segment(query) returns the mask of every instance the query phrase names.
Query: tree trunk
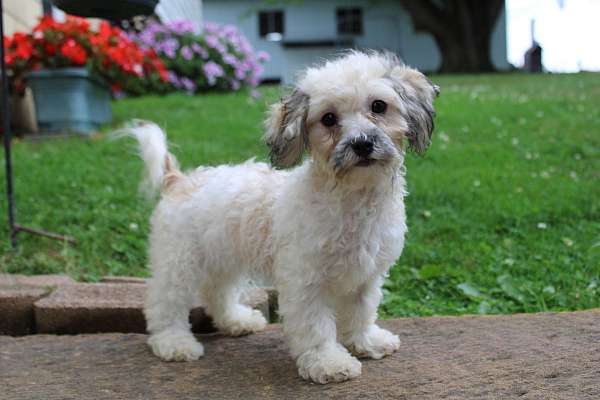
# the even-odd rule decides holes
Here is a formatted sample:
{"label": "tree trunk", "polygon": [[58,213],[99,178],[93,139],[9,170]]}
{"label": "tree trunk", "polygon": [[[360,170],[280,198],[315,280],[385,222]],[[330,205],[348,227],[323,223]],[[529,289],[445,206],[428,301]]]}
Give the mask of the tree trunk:
{"label": "tree trunk", "polygon": [[448,36],[441,36],[433,35],[441,55],[442,62],[438,72],[447,73],[464,73],[491,72],[496,71],[491,58],[491,33],[482,32],[480,36],[481,40],[476,41],[472,41],[467,38]]}
{"label": "tree trunk", "polygon": [[416,31],[427,32],[433,35],[440,52],[442,60],[439,72],[450,73],[461,73],[490,72],[495,70],[491,58],[491,42],[493,30],[499,15],[504,6],[504,0],[400,0],[406,11],[410,14]]}

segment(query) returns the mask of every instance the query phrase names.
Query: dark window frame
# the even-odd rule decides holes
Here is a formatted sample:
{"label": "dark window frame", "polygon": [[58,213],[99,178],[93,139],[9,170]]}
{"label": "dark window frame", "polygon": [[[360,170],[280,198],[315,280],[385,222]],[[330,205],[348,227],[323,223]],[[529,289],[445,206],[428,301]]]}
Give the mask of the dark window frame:
{"label": "dark window frame", "polygon": [[337,34],[342,35],[361,35],[364,33],[363,20],[363,12],[362,8],[358,7],[341,7],[336,9]]}
{"label": "dark window frame", "polygon": [[268,34],[273,33],[279,33],[283,36],[285,31],[284,18],[284,10],[263,10],[258,12],[258,22],[259,36],[264,39]]}

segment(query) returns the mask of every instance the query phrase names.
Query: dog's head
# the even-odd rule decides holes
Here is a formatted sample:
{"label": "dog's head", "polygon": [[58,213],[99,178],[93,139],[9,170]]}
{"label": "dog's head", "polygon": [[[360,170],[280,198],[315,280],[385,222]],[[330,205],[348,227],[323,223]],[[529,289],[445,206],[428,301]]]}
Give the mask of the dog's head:
{"label": "dog's head", "polygon": [[374,53],[352,52],[342,57],[306,71],[291,94],[272,106],[266,124],[265,142],[271,147],[271,163],[277,167],[289,167],[299,162],[307,148],[314,161],[337,177],[345,177],[354,173],[368,176],[401,165],[405,145],[418,153],[423,153],[429,145],[432,131],[434,114],[433,101],[439,91],[423,74],[402,64],[398,58],[388,53]]}

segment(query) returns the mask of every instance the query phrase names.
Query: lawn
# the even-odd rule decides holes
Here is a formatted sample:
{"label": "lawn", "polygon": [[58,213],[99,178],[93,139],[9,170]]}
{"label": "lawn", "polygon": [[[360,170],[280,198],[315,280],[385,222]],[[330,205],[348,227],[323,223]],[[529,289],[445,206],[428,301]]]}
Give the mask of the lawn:
{"label": "lawn", "polygon": [[[409,233],[404,252],[386,282],[381,316],[532,312],[550,310],[570,310],[600,307],[600,107],[600,75],[508,75],[433,77],[443,90],[436,104],[438,114],[432,147],[424,157],[408,155],[408,183],[410,195],[407,199]],[[5,201],[0,202],[0,272],[27,273],[67,273],[81,280],[95,280],[106,274],[145,276],[147,222],[152,206],[137,191],[143,169],[130,140],[110,140],[105,133],[86,139],[78,138],[15,142],[14,149],[18,222],[74,236],[79,242],[74,246],[21,233],[20,248],[15,254],[8,245]],[[262,117],[266,104],[278,98],[280,88],[261,88],[263,97],[254,99],[245,94],[215,94],[193,97],[177,95],[122,100],[114,103],[115,125],[133,118],[152,119],[166,127],[175,154],[185,168],[266,157],[265,146],[260,143]]]}

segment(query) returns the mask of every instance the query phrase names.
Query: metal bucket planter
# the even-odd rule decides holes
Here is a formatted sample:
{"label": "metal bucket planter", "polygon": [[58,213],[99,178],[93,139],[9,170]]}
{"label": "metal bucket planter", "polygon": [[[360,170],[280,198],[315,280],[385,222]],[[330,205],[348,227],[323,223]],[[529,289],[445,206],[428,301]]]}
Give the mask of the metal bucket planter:
{"label": "metal bucket planter", "polygon": [[38,128],[41,133],[55,133],[74,132],[88,134],[97,129],[103,124],[109,122],[112,117],[110,106],[111,97],[109,87],[100,79],[94,76],[85,68],[63,68],[59,69],[45,69],[28,73],[25,77],[28,86],[32,89],[35,105]]}

